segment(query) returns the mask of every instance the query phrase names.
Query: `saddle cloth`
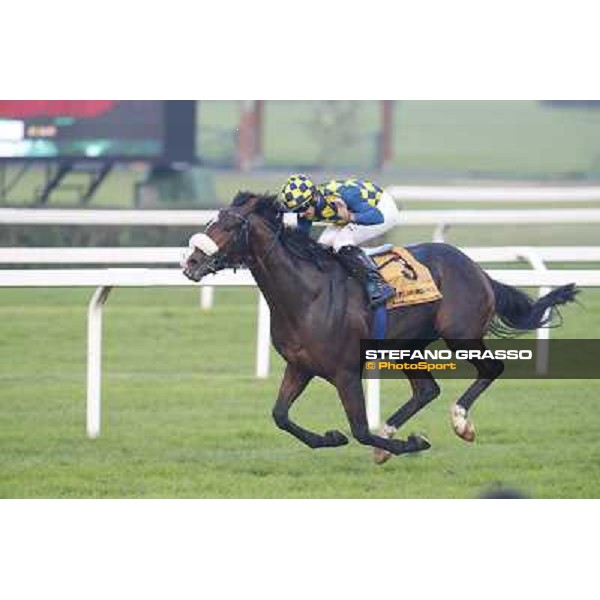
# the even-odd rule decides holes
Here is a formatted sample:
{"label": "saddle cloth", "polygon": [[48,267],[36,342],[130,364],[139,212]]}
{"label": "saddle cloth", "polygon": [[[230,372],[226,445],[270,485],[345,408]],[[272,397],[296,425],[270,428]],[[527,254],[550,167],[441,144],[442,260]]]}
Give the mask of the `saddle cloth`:
{"label": "saddle cloth", "polygon": [[403,307],[435,301],[443,297],[432,277],[428,268],[418,261],[407,249],[400,247],[393,247],[387,251],[372,257],[378,266],[380,272],[384,278],[396,291],[396,295],[387,302],[387,309]]}

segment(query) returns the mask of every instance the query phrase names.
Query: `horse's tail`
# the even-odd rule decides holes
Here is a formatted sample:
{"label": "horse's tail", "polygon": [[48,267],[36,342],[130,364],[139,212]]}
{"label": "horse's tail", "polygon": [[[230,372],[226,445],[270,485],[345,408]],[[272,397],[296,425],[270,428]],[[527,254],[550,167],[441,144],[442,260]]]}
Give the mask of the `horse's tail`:
{"label": "horse's tail", "polygon": [[573,283],[556,288],[537,300],[533,300],[525,293],[511,286],[503,284],[488,277],[492,285],[495,297],[495,315],[489,327],[489,332],[499,337],[510,337],[545,326],[559,326],[562,322],[558,306],[574,301],[575,297],[578,291]]}

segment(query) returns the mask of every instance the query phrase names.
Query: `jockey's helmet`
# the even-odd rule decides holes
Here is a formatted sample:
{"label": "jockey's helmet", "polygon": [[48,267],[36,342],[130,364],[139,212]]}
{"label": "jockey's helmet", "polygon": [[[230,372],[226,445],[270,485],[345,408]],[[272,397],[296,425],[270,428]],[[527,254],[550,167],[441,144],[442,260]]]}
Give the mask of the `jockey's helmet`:
{"label": "jockey's helmet", "polygon": [[295,212],[306,206],[313,198],[317,192],[317,187],[309,177],[303,174],[295,174],[290,176],[281,191],[282,200],[288,209]]}

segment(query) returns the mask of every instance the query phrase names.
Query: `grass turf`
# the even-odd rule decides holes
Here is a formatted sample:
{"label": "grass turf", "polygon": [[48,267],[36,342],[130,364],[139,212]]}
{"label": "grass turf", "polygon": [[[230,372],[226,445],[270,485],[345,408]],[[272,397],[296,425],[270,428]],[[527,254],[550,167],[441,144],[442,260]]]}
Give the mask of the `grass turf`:
{"label": "grass turf", "polygon": [[[500,381],[484,394],[472,411],[479,438],[470,446],[455,437],[450,428],[447,408],[468,385],[468,381],[441,381],[442,396],[407,425],[405,431],[424,431],[432,439],[433,448],[419,456],[395,458],[381,468],[371,463],[370,450],[353,441],[344,448],[312,451],[276,428],[269,417],[284,364],[273,352],[272,376],[263,382],[253,378],[256,307],[256,291],[236,289],[217,290],[215,307],[211,313],[200,312],[196,290],[154,288],[146,290],[115,289],[106,307],[103,394],[103,431],[99,440],[87,440],[84,433],[85,376],[85,316],[90,290],[2,290],[0,294],[0,497],[341,497],[364,498],[397,497],[474,497],[495,483],[511,485],[534,497],[600,497],[599,381]],[[293,418],[316,431],[338,428],[347,433],[349,429],[333,388],[319,381],[312,383],[293,409]],[[584,291],[583,305],[564,309],[565,326],[551,335],[563,337],[596,337],[600,327],[600,292]],[[383,414],[389,413],[408,397],[408,384],[403,381],[383,381]]]}

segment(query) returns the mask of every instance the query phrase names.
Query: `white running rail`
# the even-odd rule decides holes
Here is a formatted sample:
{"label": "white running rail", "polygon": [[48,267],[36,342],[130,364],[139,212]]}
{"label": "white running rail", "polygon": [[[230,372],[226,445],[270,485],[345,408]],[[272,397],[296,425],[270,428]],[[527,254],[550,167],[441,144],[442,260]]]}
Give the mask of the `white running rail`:
{"label": "white running rail", "polygon": [[[9,225],[82,225],[173,226],[200,227],[205,225],[217,216],[217,210],[113,210],[49,209],[22,209],[0,208],[0,224]],[[449,225],[456,224],[469,225],[571,223],[600,223],[600,208],[579,208],[521,209],[517,210],[513,209],[490,209],[406,210],[401,212],[400,226]]]}
{"label": "white running rail", "polygon": [[600,202],[600,186],[581,186],[577,187],[549,186],[452,186],[444,185],[434,186],[412,185],[398,185],[385,188],[397,201],[472,202],[532,203],[571,202]]}
{"label": "white running rail", "polygon": [[[98,265],[102,264],[119,265],[178,265],[186,249],[182,247],[10,247],[2,247],[0,251],[0,265],[30,264],[67,265]],[[466,247],[461,249],[475,261],[484,263],[513,262],[519,259],[523,252],[534,252],[545,262],[600,262],[600,246],[487,246],[483,247]]]}
{"label": "white running rail", "polygon": [[[57,209],[28,209],[0,208],[0,225],[86,225],[171,226],[203,227],[217,216],[218,210],[105,210]],[[600,209],[586,208],[560,209],[505,209],[491,210],[485,209],[463,210],[411,210],[401,211],[399,227],[414,226],[434,226],[432,241],[443,242],[448,229],[453,225],[530,225],[553,224],[581,224],[600,223]],[[595,196],[595,188],[580,188]]]}

